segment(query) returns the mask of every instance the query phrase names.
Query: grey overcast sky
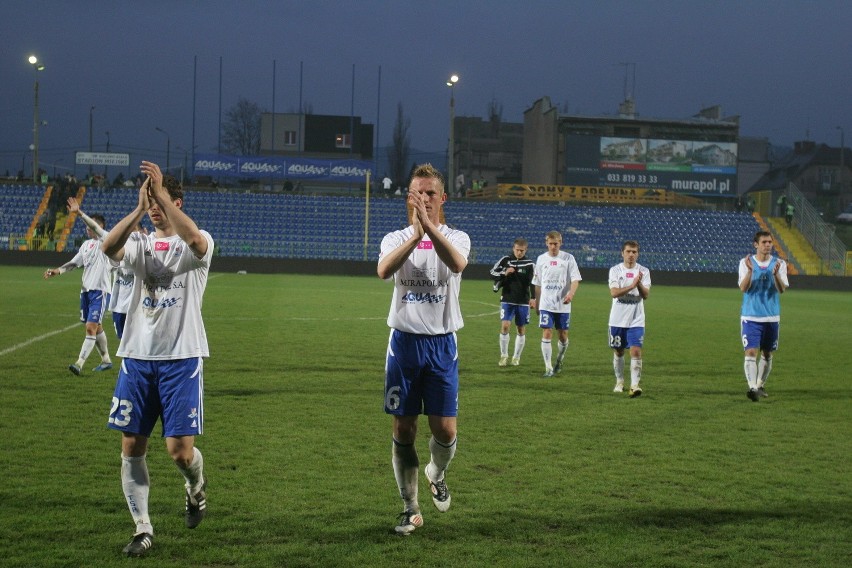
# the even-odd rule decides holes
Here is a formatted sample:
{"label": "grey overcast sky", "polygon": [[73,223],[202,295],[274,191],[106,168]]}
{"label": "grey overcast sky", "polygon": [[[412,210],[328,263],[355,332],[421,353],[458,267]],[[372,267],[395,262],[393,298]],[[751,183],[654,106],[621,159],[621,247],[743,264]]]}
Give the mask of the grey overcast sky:
{"label": "grey overcast sky", "polygon": [[[75,150],[88,150],[91,106],[94,151],[105,151],[108,132],[112,150],[164,161],[167,132],[174,164],[192,144],[193,92],[196,96],[196,151],[215,151],[218,138],[221,57],[221,96],[223,113],[241,97],[273,110],[273,65],[276,70],[274,110],[294,112],[299,104],[299,68],[303,65],[302,100],[318,114],[350,115],[354,66],[354,113],[379,126],[380,146],[389,144],[399,102],[410,122],[411,147],[442,154],[447,146],[450,89],[444,84],[452,72],[462,77],[455,89],[456,115],[485,117],[490,100],[502,105],[504,121],[522,122],[524,111],[543,96],[574,115],[614,115],[625,94],[625,63],[635,63],[635,99],[639,116],[661,118],[688,118],[704,106],[721,105],[725,116],[740,115],[742,136],[767,137],[772,144],[788,146],[804,138],[839,146],[841,126],[852,141],[852,3],[847,0],[587,0],[443,0],[423,1],[237,0],[120,2],[96,0],[4,0],[0,20],[0,173],[31,167],[34,70],[26,58],[35,53],[47,68],[38,73],[39,95],[41,165],[50,172],[72,167]],[[197,80],[193,88],[193,60],[197,56]]]}

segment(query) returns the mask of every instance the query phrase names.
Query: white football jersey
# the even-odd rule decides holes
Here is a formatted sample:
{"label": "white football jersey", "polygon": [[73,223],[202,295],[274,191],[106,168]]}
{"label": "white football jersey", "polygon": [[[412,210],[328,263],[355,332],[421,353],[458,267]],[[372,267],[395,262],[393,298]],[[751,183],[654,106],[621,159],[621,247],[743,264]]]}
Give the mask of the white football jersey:
{"label": "white football jersey", "polygon": [[113,269],[113,281],[112,290],[110,296],[109,311],[116,313],[126,314],[129,308],[135,274],[132,269],[118,267]]}
{"label": "white football jersey", "polygon": [[571,282],[583,280],[574,256],[564,251],[559,251],[556,256],[551,256],[548,251],[540,255],[537,259],[532,284],[541,288],[537,306],[538,311],[547,311],[557,313],[570,313],[572,303],[564,304],[563,300],[570,290]]}
{"label": "white football jersey", "polygon": [[[609,326],[628,328],[645,326],[644,301],[637,289],[633,289],[625,296],[618,298],[613,298],[609,321]],[[637,263],[633,268],[628,268],[622,263],[612,267],[609,272],[609,288],[613,289],[626,287],[632,283],[640,272],[642,273],[641,284],[648,290],[651,286],[651,279],[649,269]]]}
{"label": "white football jersey", "polygon": [[[438,256],[429,237],[425,235],[416,248],[393,276],[394,291],[387,323],[391,328],[410,333],[433,335],[455,332],[464,326],[459,303],[461,273],[453,273]],[[468,258],[470,250],[470,237],[464,232],[441,224],[438,229],[464,258]],[[379,260],[413,236],[414,228],[410,226],[405,229],[387,234],[382,241]]]}
{"label": "white football jersey", "polygon": [[78,267],[82,267],[84,270],[82,278],[82,291],[93,291],[97,290],[108,292],[111,288],[110,274],[112,269],[109,258],[101,251],[102,239],[87,239],[80,247],[77,253],[73,258],[71,262]]}
{"label": "white football jersey", "polygon": [[126,242],[121,267],[131,269],[134,274],[126,323],[117,356],[148,360],[171,360],[203,356],[209,356],[207,339],[201,312],[202,302],[214,247],[212,236],[202,229],[201,233],[208,241],[207,253],[198,259],[179,236],[164,238],[133,232]]}

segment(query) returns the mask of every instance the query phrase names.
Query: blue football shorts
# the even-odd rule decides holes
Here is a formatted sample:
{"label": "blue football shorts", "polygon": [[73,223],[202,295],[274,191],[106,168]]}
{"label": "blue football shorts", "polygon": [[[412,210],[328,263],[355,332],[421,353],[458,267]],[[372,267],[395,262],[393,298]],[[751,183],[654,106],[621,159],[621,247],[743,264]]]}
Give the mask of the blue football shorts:
{"label": "blue football shorts", "polygon": [[570,313],[552,312],[543,310],[539,312],[539,328],[554,328],[558,330],[568,330],[570,327]]}
{"label": "blue football shorts", "polygon": [[122,338],[127,314],[123,313],[116,312],[112,312],[112,318],[116,334],[119,339]]}
{"label": "blue football shorts", "polygon": [[436,335],[421,335],[392,330],[389,339],[385,371],[384,405],[386,413],[399,416],[415,416],[421,414],[450,417],[458,416],[458,351],[455,333]]}
{"label": "blue football shorts", "polygon": [[80,296],[80,321],[95,323],[101,324],[102,320],[104,306],[108,305],[108,295],[103,291],[95,290],[89,291],[81,291]]}
{"label": "blue football shorts", "polygon": [[758,349],[762,351],[773,351],[777,350],[779,336],[780,326],[779,322],[757,322],[746,320],[741,320],[741,336],[744,350],[751,349]]}
{"label": "blue football shorts", "polygon": [[642,347],[644,340],[644,327],[632,327],[630,328],[609,326],[609,346],[614,349],[621,349],[635,347]]}
{"label": "blue football shorts", "polygon": [[139,435],[150,436],[158,419],[162,419],[162,437],[192,436],[203,434],[203,358],[195,358],[156,361],[125,358],[122,362],[113,397],[108,422],[108,427],[125,432]]}
{"label": "blue football shorts", "polygon": [[519,327],[529,325],[530,317],[530,309],[528,305],[510,304],[512,303],[501,302],[500,317],[502,321],[514,321],[515,325]]}

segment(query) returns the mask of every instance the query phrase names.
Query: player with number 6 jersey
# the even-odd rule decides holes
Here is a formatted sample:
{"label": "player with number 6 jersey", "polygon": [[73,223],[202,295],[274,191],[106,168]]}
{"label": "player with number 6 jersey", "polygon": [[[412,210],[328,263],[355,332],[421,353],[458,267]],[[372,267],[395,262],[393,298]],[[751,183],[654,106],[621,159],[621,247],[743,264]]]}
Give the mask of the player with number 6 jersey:
{"label": "player with number 6 jersey", "polygon": [[456,450],[458,399],[458,350],[455,332],[463,326],[459,298],[462,271],[466,267],[470,250],[470,238],[466,233],[451,228],[442,222],[442,206],[447,198],[442,175],[428,163],[415,168],[409,187],[407,202],[410,212],[410,225],[404,229],[390,233],[382,239],[377,275],[384,280],[392,280],[394,288],[387,324],[391,329],[385,364],[385,412],[392,415],[392,464],[397,485],[404,507],[394,531],[406,536],[424,524],[418,498],[419,461],[415,445],[418,416],[426,413],[432,436],[429,445],[431,459],[424,469],[435,507],[442,512],[449,510],[451,498],[444,476]]}

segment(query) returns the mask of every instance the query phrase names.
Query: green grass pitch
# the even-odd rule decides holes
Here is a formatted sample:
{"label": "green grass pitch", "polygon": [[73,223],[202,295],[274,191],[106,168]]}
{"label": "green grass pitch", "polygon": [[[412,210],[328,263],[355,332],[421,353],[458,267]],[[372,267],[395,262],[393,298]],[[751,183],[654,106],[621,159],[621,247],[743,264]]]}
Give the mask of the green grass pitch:
{"label": "green grass pitch", "polygon": [[[209,480],[207,520],[194,532],[183,528],[183,483],[159,439],[152,440],[149,462],[152,481],[150,509],[157,534],[145,565],[162,567],[371,566],[535,566],[690,567],[849,566],[852,562],[852,394],[847,350],[852,341],[852,294],[796,290],[796,281],[782,299],[781,339],[765,400],[752,404],[745,395],[738,316],[741,297],[733,274],[729,289],[654,286],[648,303],[642,398],[615,395],[605,328],[610,301],[605,282],[584,282],[576,295],[566,369],[556,379],[541,379],[540,330],[532,324],[520,367],[498,368],[498,298],[487,281],[464,280],[460,297],[466,325],[459,333],[461,382],[458,451],[447,476],[454,503],[445,515],[433,509],[421,473],[420,498],[426,524],[407,538],[391,533],[401,507],[391,469],[390,419],[382,410],[383,372],[391,285],[376,278],[212,273],[203,307],[212,356],[205,365],[205,435],[198,439]],[[4,266],[0,268],[0,370],[0,566],[130,566],[120,553],[134,530],[121,493],[119,435],[105,426],[116,372],[92,374],[98,356],[93,353],[81,378],[68,373],[85,335],[77,314],[78,272],[44,282],[39,269]],[[428,429],[422,420],[418,448],[422,464],[428,460]],[[109,328],[110,352],[118,343]]]}

